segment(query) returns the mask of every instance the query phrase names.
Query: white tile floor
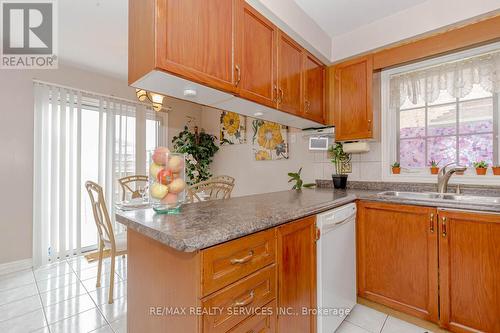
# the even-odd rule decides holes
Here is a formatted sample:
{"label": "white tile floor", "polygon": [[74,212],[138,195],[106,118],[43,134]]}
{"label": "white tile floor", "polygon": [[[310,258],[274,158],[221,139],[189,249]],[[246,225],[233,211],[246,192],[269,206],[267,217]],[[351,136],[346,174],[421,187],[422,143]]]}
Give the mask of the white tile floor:
{"label": "white tile floor", "polygon": [[370,308],[359,304],[358,303],[336,332],[337,333],[427,333],[432,333],[431,331],[414,325]]}
{"label": "white tile floor", "polygon": [[[14,273],[0,275],[0,332],[5,333],[24,332],[51,333],[61,332],[104,333],[127,333],[127,283],[126,279],[127,259],[121,257],[117,258],[114,297],[114,304],[107,304],[107,298],[109,287],[109,277],[110,259],[105,259],[101,287],[96,289],[97,262],[89,263],[82,257],[57,263],[35,270],[27,270]],[[335,333],[424,333],[429,331],[372,309],[358,304]]]}
{"label": "white tile floor", "polygon": [[127,259],[122,257],[116,258],[114,300],[114,304],[107,304],[107,297],[109,289],[109,276],[110,262],[109,258],[105,260],[100,288],[96,288],[97,262],[88,263],[84,257],[63,261],[46,266],[36,270],[27,270],[0,275],[0,332],[4,333],[27,332],[64,332],[123,333],[127,332],[126,317],[127,310],[126,283]]}

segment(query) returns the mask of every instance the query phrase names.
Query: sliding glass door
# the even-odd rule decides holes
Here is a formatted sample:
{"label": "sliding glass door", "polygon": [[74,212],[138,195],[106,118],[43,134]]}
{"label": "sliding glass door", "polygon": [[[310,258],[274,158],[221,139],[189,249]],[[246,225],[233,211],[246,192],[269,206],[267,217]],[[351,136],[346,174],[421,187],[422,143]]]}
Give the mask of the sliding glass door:
{"label": "sliding glass door", "polygon": [[[146,152],[160,144],[165,144],[166,132],[166,114],[153,111],[142,104],[51,85],[35,83],[35,108],[34,241],[34,264],[38,266],[54,260],[79,254],[97,248],[97,233],[89,198],[83,184],[90,179],[103,187],[110,216],[114,220],[114,202],[121,200],[121,188],[116,180],[126,176],[138,174],[146,174]],[[123,227],[115,223],[116,232],[123,231]]]}

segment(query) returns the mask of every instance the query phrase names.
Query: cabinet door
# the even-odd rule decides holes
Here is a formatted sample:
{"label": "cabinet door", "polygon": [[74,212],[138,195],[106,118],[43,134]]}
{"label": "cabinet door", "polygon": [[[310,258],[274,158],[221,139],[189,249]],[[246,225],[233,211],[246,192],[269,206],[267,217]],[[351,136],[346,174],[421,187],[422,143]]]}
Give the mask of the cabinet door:
{"label": "cabinet door", "polygon": [[302,52],[302,48],[289,37],[281,31],[278,34],[278,78],[278,109],[296,115],[300,115],[302,102],[303,91],[302,82],[303,63]]}
{"label": "cabinet door", "polygon": [[276,60],[276,51],[277,29],[270,21],[265,18],[243,0],[238,0],[236,19],[235,82],[237,94],[244,98],[272,107],[276,108],[276,96],[277,92],[276,79],[276,73],[277,67]]}
{"label": "cabinet door", "polygon": [[325,66],[313,56],[307,52],[304,52],[304,96],[303,109],[305,117],[317,122],[324,124],[325,92]]}
{"label": "cabinet door", "polygon": [[336,140],[345,140],[373,138],[372,128],[373,124],[372,95],[372,80],[373,70],[371,55],[337,65],[334,71],[334,123],[336,130]]}
{"label": "cabinet door", "polygon": [[[286,313],[280,313],[278,319],[278,332],[316,332],[316,317],[312,314],[302,314],[302,309],[316,309],[316,234],[315,217],[308,217],[285,225],[278,228],[278,265],[279,269],[278,278],[278,307],[281,309],[291,309]],[[293,315],[297,313],[300,315]]]}
{"label": "cabinet door", "polygon": [[440,321],[442,326],[454,332],[500,332],[500,214],[486,214],[452,211],[439,211],[440,231],[439,235],[440,255]]}
{"label": "cabinet door", "polygon": [[158,0],[157,27],[157,61],[160,68],[181,77],[227,91],[234,91],[233,60],[233,26],[234,0]]}
{"label": "cabinet door", "polygon": [[358,206],[357,243],[358,294],[362,297],[388,306],[400,311],[428,320],[438,322],[438,250],[437,227],[437,211],[433,208],[369,202],[360,202]]}

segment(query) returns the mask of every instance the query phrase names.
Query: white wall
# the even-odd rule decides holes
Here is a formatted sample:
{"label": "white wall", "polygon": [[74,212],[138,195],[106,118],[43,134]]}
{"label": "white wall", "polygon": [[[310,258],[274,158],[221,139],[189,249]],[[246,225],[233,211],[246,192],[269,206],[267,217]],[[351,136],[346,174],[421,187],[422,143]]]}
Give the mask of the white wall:
{"label": "white wall", "polygon": [[331,58],[332,40],[328,34],[310,17],[305,13],[295,1],[291,0],[246,0],[250,5],[256,9],[281,29],[314,55],[326,63],[329,63]]}
{"label": "white wall", "polygon": [[333,38],[332,47],[331,60],[336,61],[407,39],[416,36],[467,20],[474,17],[495,11],[500,13],[500,0],[478,0],[474,1],[466,0],[429,0],[420,4],[358,28],[352,31]]}
{"label": "white wall", "polygon": [[[135,91],[127,85],[126,80],[108,77],[95,73],[74,68],[61,66],[58,70],[0,70],[0,151],[1,155],[0,172],[0,182],[1,186],[0,197],[0,264],[7,262],[25,259],[32,257],[33,172],[33,86],[32,79],[36,79],[129,99],[135,100]],[[170,138],[180,130],[186,122],[186,115],[194,116],[199,122],[201,109],[199,105],[172,99],[167,99],[165,104],[173,107],[173,111],[169,115],[169,121],[172,127],[169,131]]]}
{"label": "white wall", "polygon": [[[247,141],[245,144],[231,145],[225,145],[221,146],[214,159],[211,170],[214,175],[228,175],[236,178],[236,184],[233,192],[233,196],[238,196],[291,189],[291,185],[288,182],[287,172],[295,172],[303,166],[302,177],[305,182],[314,182],[315,178],[315,174],[320,175],[319,168],[323,168],[322,164],[317,166],[318,169],[316,173],[314,161],[315,154],[308,150],[308,141],[302,137],[300,130],[291,128],[289,131],[289,154],[290,158],[286,160],[266,161],[255,161],[252,151],[251,141],[252,137],[251,118],[247,118]],[[220,111],[209,107],[203,107],[202,116],[202,126],[207,132],[216,135],[219,139],[220,123]]]}

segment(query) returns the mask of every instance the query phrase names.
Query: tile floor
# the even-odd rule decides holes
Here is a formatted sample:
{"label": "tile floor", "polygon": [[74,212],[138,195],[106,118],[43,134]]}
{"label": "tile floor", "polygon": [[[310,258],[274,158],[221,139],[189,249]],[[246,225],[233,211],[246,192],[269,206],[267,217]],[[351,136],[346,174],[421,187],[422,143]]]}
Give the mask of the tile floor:
{"label": "tile floor", "polygon": [[120,257],[116,259],[115,274],[114,304],[107,304],[107,298],[110,281],[109,277],[110,259],[105,260],[100,288],[96,288],[97,262],[89,263],[82,257],[59,262],[34,270],[27,270],[0,275],[0,332],[4,333],[27,332],[66,332],[127,333],[126,323],[127,303],[126,293],[127,275],[127,258]]}
{"label": "tile floor", "polygon": [[[34,270],[28,270],[0,275],[0,332],[5,333],[25,332],[50,333],[64,332],[79,333],[127,333],[126,315],[127,311],[127,274],[127,259],[122,257],[117,258],[115,279],[114,304],[107,304],[107,297],[109,289],[109,277],[110,259],[105,259],[101,287],[96,289],[97,262],[89,263],[81,257],[56,263]],[[417,333],[432,332],[362,305],[358,304],[335,333]]]}
{"label": "tile floor", "polygon": [[431,333],[431,331],[401,320],[360,304],[357,304],[353,310],[337,330],[336,333],[427,333]]}

